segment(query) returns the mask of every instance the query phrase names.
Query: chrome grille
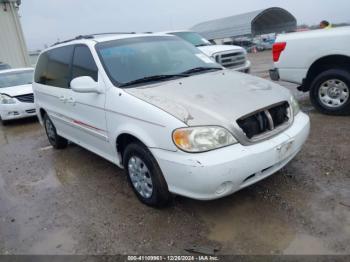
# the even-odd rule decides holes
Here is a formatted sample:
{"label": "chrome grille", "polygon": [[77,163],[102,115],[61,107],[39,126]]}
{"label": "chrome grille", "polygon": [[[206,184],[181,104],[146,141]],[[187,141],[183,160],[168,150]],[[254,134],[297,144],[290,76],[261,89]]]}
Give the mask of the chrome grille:
{"label": "chrome grille", "polygon": [[33,93],[32,94],[28,94],[16,96],[14,97],[21,102],[28,103],[34,103],[34,97]]}
{"label": "chrome grille", "polygon": [[283,102],[265,109],[260,110],[249,115],[241,118],[237,120],[237,124],[242,130],[247,138],[250,140],[256,141],[273,135],[278,133],[290,124],[292,120],[292,113],[288,102]]}
{"label": "chrome grille", "polygon": [[217,54],[214,56],[217,63],[218,63],[227,68],[233,69],[236,68],[242,67],[246,62],[246,56],[244,52],[230,52],[228,53],[221,53]]}

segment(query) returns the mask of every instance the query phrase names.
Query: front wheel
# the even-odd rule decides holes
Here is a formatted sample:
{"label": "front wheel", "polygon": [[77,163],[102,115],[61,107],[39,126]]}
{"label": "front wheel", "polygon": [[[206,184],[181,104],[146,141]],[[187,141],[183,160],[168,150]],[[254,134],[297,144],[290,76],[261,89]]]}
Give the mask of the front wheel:
{"label": "front wheel", "polygon": [[46,113],[43,119],[46,133],[49,141],[52,146],[56,149],[62,149],[66,148],[68,144],[68,140],[58,135],[56,129],[51,120],[47,114]]}
{"label": "front wheel", "polygon": [[3,126],[6,126],[8,123],[9,122],[5,120],[1,120],[0,118],[0,120]]}
{"label": "front wheel", "polygon": [[324,72],[315,78],[311,85],[310,92],[310,99],[312,103],[318,111],[325,114],[336,115],[350,115],[350,73],[344,70],[340,69],[332,69]]}
{"label": "front wheel", "polygon": [[161,170],[151,152],[145,146],[140,143],[132,143],[127,146],[123,155],[123,162],[128,178],[128,180],[140,201],[149,206],[160,207],[167,205],[171,199],[171,195],[168,189],[168,187]]}

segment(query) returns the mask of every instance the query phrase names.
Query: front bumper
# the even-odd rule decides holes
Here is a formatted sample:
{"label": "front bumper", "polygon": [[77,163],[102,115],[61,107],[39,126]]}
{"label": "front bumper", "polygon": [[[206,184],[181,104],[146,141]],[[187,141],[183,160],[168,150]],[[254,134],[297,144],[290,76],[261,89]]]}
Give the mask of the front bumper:
{"label": "front bumper", "polygon": [[35,104],[33,103],[25,103],[19,102],[15,104],[12,104],[0,105],[0,115],[2,120],[12,120],[30,117],[36,116]]}
{"label": "front bumper", "polygon": [[280,79],[280,77],[279,72],[277,68],[273,69],[270,69],[269,72],[271,80],[275,81],[279,81]]}
{"label": "front bumper", "polygon": [[271,175],[279,170],[295,157],[296,154],[300,151],[308,136],[310,128],[309,117],[303,113],[299,113],[295,118],[292,126],[282,133],[277,136],[265,141],[249,146],[245,146],[238,144],[209,152],[197,154],[190,154],[182,152],[171,152],[159,149],[150,149],[157,160],[167,182],[170,192],[191,198],[201,200],[210,200],[223,197],[253,184]]}

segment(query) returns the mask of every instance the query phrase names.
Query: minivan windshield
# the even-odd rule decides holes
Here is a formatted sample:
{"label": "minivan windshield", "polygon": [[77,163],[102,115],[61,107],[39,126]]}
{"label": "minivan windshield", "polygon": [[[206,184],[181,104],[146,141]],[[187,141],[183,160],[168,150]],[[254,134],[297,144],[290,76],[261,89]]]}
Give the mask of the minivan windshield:
{"label": "minivan windshield", "polygon": [[204,46],[208,46],[212,45],[209,41],[199,34],[195,32],[173,32],[169,34],[175,35],[179,37],[197,47]]}
{"label": "minivan windshield", "polygon": [[19,71],[3,73],[0,73],[0,88],[23,85],[28,84],[32,84],[34,71],[32,70],[27,70],[23,71]]}
{"label": "minivan windshield", "polygon": [[164,81],[178,77],[185,77],[196,74],[222,69],[222,67],[216,63],[196,48],[188,43],[176,37],[170,36],[150,36],[146,37],[139,37],[102,42],[96,45],[96,49],[103,65],[112,82],[119,87],[123,87],[141,83],[160,81]]}

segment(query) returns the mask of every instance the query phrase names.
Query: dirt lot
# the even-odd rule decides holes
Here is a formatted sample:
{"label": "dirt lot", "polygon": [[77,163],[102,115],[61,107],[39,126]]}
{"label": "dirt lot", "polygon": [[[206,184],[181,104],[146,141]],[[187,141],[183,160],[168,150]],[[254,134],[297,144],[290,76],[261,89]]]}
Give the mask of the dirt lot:
{"label": "dirt lot", "polygon": [[[301,153],[283,170],[261,182],[224,199],[208,202],[200,202],[176,196],[172,207],[160,210],[149,208],[139,203],[129,187],[123,172],[107,161],[77,146],[71,145],[65,151],[55,151],[49,145],[43,130],[35,120],[16,121],[5,127],[0,127],[0,254],[187,254],[186,249],[194,246],[216,248],[220,249],[219,254],[350,254],[350,117],[326,117],[314,111],[304,94],[296,94],[302,105],[302,109],[310,114],[312,125],[310,138]],[[271,59],[269,53],[252,54],[253,73],[266,78]],[[294,85],[281,83],[289,88],[295,91]]]}

